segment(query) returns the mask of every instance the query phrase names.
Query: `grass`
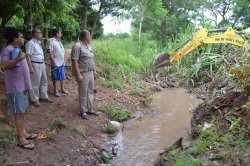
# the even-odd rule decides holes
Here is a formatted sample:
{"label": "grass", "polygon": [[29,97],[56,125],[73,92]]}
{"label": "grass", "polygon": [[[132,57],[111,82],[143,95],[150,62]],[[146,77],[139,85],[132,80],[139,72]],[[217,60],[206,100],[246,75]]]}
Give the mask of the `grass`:
{"label": "grass", "polygon": [[49,128],[51,129],[49,130],[57,130],[63,128],[64,128],[68,125],[67,124],[66,120],[62,117],[58,117],[54,119],[52,123],[51,123]]}
{"label": "grass", "polygon": [[17,139],[16,141],[17,136],[16,136],[15,132],[6,130],[2,131],[1,130],[0,139],[0,155],[2,155],[7,145],[11,144],[12,143],[16,143]]}
{"label": "grass", "polygon": [[[195,165],[199,166],[201,165],[206,165],[200,160],[206,151],[210,151],[213,155],[211,160],[220,160],[229,163],[233,163],[239,154],[234,149],[241,149],[241,154],[242,156],[246,155],[248,151],[250,151],[249,145],[250,145],[249,137],[249,132],[248,127],[250,128],[250,124],[244,131],[239,132],[242,134],[235,134],[233,131],[224,133],[218,130],[218,125],[215,121],[212,128],[205,130],[199,129],[200,133],[198,137],[191,142],[191,146],[187,149],[183,149],[179,148],[175,149],[170,148],[166,150],[163,156],[161,157],[160,162],[164,165],[180,165],[178,166]],[[249,165],[250,161],[250,155],[247,159],[242,160],[247,163],[249,158]]]}
{"label": "grass", "polygon": [[82,136],[87,137],[85,129],[85,126],[82,124],[81,123],[77,124],[74,128],[74,130],[77,134]]}
{"label": "grass", "polygon": [[103,107],[102,111],[108,115],[108,117],[109,117],[114,120],[121,122],[126,120],[130,117],[131,113],[129,110],[125,109],[123,109],[117,108],[111,105],[107,105]]}
{"label": "grass", "polygon": [[110,123],[109,123],[107,127],[107,133],[110,134],[114,134],[118,132],[119,131],[119,127],[116,126]]}
{"label": "grass", "polygon": [[101,82],[101,86],[102,85],[107,88],[110,88],[115,89],[120,91],[124,89],[124,87],[122,83],[120,83],[122,82],[118,80],[114,80],[112,81],[105,81]]}
{"label": "grass", "polygon": [[3,108],[8,108],[8,101],[5,99],[0,99],[0,107]]}
{"label": "grass", "polygon": [[145,98],[143,103],[146,105],[144,106],[150,106],[152,103],[154,98],[152,97],[154,96],[148,96],[146,97]]}
{"label": "grass", "polygon": [[8,113],[4,113],[3,116],[3,122],[7,124],[12,128],[14,128],[14,125],[12,121],[11,117]]}

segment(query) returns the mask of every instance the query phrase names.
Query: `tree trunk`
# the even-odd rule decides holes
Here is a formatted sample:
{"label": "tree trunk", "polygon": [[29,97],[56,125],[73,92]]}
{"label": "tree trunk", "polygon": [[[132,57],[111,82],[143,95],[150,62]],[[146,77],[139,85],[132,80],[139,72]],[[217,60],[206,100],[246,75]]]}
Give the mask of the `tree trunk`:
{"label": "tree trunk", "polygon": [[100,7],[96,15],[92,29],[91,36],[92,38],[94,35],[97,24],[98,21],[103,7],[103,4],[101,3]]}
{"label": "tree trunk", "polygon": [[44,17],[45,31],[45,38],[48,39],[49,35],[48,25],[49,23],[49,17],[47,13],[44,13]]}
{"label": "tree trunk", "polygon": [[86,30],[87,29],[88,13],[87,13],[89,5],[89,0],[82,0],[83,9],[80,13],[81,19],[81,28],[82,30]]}
{"label": "tree trunk", "polygon": [[48,26],[49,28],[49,17],[47,13],[45,11],[44,15],[44,19],[45,29],[45,35],[44,33],[45,40],[43,42],[43,47],[47,50],[48,49],[48,45],[49,31]]}
{"label": "tree trunk", "polygon": [[139,43],[139,52],[141,49],[141,40],[142,30],[142,26],[144,19],[144,11],[142,11],[140,19],[139,30],[139,39],[138,37]]}
{"label": "tree trunk", "polygon": [[139,40],[138,38],[139,42],[139,51],[140,49],[141,43],[141,39],[142,25],[142,21],[140,21],[139,28]]}
{"label": "tree trunk", "polygon": [[31,9],[30,0],[26,0],[27,10],[24,21],[25,27],[27,32],[30,32],[30,36],[31,34],[33,29],[32,18],[32,13]]}
{"label": "tree trunk", "polygon": [[89,3],[88,5],[89,1],[87,0],[85,0],[84,5],[83,18],[84,23],[83,27],[85,31],[87,28],[87,23],[88,19],[87,19],[88,17],[87,13],[88,11],[88,7]]}
{"label": "tree trunk", "polygon": [[87,12],[87,8],[85,12],[87,13],[84,13],[84,30],[87,30],[87,23],[88,19]]}

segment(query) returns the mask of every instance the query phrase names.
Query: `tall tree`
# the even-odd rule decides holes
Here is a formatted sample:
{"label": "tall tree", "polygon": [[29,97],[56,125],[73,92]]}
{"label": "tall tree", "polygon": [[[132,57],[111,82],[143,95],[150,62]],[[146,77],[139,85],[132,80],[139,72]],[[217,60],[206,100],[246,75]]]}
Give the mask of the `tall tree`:
{"label": "tall tree", "polygon": [[52,0],[54,1],[46,0],[32,0],[32,7],[34,11],[34,16],[38,18],[43,18],[43,26],[45,29],[45,37],[48,38],[49,32],[50,20],[54,19],[55,18],[60,18],[63,20],[66,15],[70,14],[71,11],[72,13],[72,9],[75,8],[78,2],[78,0]]}
{"label": "tall tree", "polygon": [[165,8],[168,12],[167,16],[166,16],[162,22],[161,27],[161,31],[159,36],[163,37],[163,39],[170,36],[174,36],[180,32],[180,30],[185,28],[189,25],[193,23],[190,22],[195,19],[197,16],[197,11],[201,10],[200,9],[201,4],[199,1],[187,0],[183,1],[177,0],[163,0],[163,4]]}
{"label": "tall tree", "polygon": [[[132,0],[131,3],[132,5],[130,6],[133,6],[131,11],[133,19],[134,19],[134,24],[139,24],[138,27],[138,34],[139,48],[141,44],[141,40],[143,25],[145,19],[150,19],[153,21],[157,22],[158,19],[162,20],[166,15],[166,9],[165,11],[162,2],[162,0],[157,0],[153,1],[149,0]],[[152,26],[151,28],[153,28]],[[152,18],[154,19],[151,19]]]}
{"label": "tall tree", "polygon": [[204,8],[210,11],[214,19],[215,24],[217,25],[219,24],[223,26],[229,24],[230,20],[231,19],[233,15],[232,11],[234,6],[235,6],[235,0],[208,0],[203,2],[205,2]]}
{"label": "tall tree", "polygon": [[88,26],[88,12],[91,8],[92,7],[92,3],[91,0],[80,0],[80,2],[77,6],[76,10],[79,16],[80,23],[81,27],[81,30],[86,30]]}
{"label": "tall tree", "polygon": [[250,1],[248,0],[236,0],[235,5],[233,8],[233,23],[232,21],[233,26],[237,25],[238,24],[244,25],[246,27],[250,27]]}
{"label": "tall tree", "polygon": [[92,1],[94,6],[98,6],[98,9],[96,9],[96,14],[94,20],[94,22],[92,28],[92,35],[95,35],[95,32],[98,21],[99,20],[106,16],[110,14],[111,15],[116,16],[123,12],[123,9],[125,9],[127,5],[127,1],[121,0],[94,0]]}

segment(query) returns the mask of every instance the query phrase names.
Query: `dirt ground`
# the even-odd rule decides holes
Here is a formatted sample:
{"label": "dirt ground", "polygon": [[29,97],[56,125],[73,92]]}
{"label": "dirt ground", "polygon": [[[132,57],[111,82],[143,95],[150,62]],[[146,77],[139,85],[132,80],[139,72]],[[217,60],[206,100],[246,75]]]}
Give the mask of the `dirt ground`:
{"label": "dirt ground", "polygon": [[[99,112],[101,116],[95,117],[89,117],[89,121],[83,121],[79,116],[79,109],[77,89],[76,83],[72,77],[70,71],[67,71],[67,76],[66,87],[70,94],[65,96],[62,96],[57,98],[52,95],[51,82],[49,78],[49,96],[55,102],[51,103],[42,103],[41,107],[30,106],[26,118],[27,126],[28,130],[37,133],[43,132],[48,133],[48,128],[53,120],[58,117],[62,117],[66,120],[67,124],[66,128],[60,129],[54,134],[44,139],[31,141],[37,146],[34,150],[25,150],[21,149],[14,144],[8,146],[3,156],[6,165],[24,162],[24,165],[37,165],[48,166],[75,165],[79,166],[82,165],[86,166],[91,165],[100,165],[100,154],[103,149],[107,151],[112,147],[107,147],[106,143],[109,137],[106,133],[106,128],[108,120],[109,120],[106,115],[100,112],[102,106],[109,103],[111,100],[115,102],[118,107],[125,108],[132,110],[134,117],[139,117],[144,109],[142,102],[140,97],[130,96],[125,93],[121,93],[112,89],[105,88],[98,85],[96,85],[97,93],[95,103],[95,110]],[[87,137],[79,136],[74,130],[74,126],[81,124],[85,126]],[[0,131],[4,129],[8,129],[8,125],[3,122],[3,120],[0,120]],[[70,50],[66,50],[66,65],[70,65],[68,59],[70,54]],[[3,98],[4,94],[3,81],[1,81],[1,97]],[[2,113],[8,108],[2,109],[1,107],[0,115],[0,119],[3,118]]]}

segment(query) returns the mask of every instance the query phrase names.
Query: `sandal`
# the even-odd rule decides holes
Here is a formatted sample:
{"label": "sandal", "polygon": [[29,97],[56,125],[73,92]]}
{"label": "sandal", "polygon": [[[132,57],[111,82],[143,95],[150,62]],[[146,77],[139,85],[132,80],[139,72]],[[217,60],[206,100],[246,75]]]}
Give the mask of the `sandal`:
{"label": "sandal", "polygon": [[32,140],[37,138],[37,134],[32,133],[28,135],[30,136],[25,139],[29,140]]}
{"label": "sandal", "polygon": [[81,118],[84,120],[88,120],[87,116],[85,115],[81,115]]}
{"label": "sandal", "polygon": [[99,114],[93,111],[87,111],[86,114],[90,115],[99,116]]}
{"label": "sandal", "polygon": [[58,92],[55,92],[54,95],[56,97],[60,97],[62,95]]}
{"label": "sandal", "polygon": [[[19,145],[19,147],[24,149],[33,150],[35,147],[35,145],[29,142],[28,143],[22,144],[17,144],[18,147]],[[31,147],[31,145],[32,145],[32,146]]]}
{"label": "sandal", "polygon": [[63,88],[62,93],[66,94],[70,94],[69,93],[65,88],[64,90]]}

